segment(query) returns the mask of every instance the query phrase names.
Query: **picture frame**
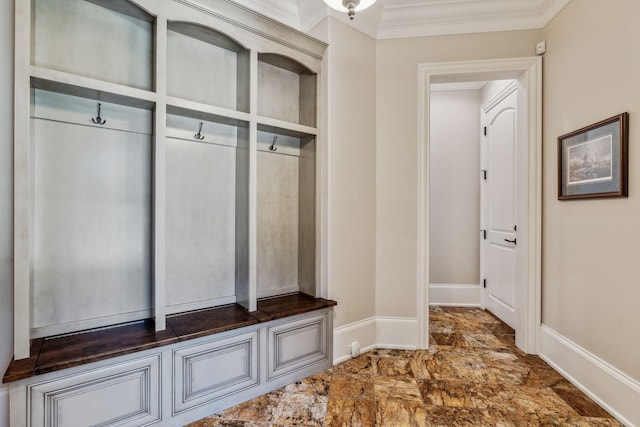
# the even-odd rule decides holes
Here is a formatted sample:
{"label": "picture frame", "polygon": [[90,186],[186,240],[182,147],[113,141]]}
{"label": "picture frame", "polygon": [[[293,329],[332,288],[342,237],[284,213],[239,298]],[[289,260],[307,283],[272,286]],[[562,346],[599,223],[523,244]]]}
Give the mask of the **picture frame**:
{"label": "picture frame", "polygon": [[558,200],[566,200],[621,197],[628,197],[628,112],[620,114],[558,137]]}

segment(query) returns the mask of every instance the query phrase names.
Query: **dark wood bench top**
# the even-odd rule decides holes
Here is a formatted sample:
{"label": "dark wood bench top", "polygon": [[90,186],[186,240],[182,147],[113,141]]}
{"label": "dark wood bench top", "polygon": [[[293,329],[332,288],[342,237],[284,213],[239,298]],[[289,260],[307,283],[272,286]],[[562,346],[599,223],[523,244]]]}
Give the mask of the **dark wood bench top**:
{"label": "dark wood bench top", "polygon": [[258,300],[257,311],[249,312],[237,304],[233,304],[172,315],[167,316],[167,327],[164,331],[154,332],[153,320],[149,319],[57,336],[32,339],[29,358],[12,361],[3,378],[3,384],[51,372],[175,343],[181,341],[197,338],[330,307],[337,305],[335,301],[312,297],[301,293],[292,294]]}

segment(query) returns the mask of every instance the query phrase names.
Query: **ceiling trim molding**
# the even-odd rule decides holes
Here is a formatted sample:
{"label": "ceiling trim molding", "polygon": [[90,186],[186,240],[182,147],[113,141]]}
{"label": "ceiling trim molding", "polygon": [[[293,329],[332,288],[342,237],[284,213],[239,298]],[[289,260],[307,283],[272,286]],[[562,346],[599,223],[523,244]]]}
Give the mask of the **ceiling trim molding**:
{"label": "ceiling trim molding", "polygon": [[447,35],[501,31],[527,30],[543,28],[571,0],[548,0],[542,8],[525,9],[509,8],[505,6],[504,0],[492,0],[492,7],[485,6],[491,2],[486,1],[483,7],[481,2],[476,3],[475,10],[466,3],[452,1],[451,3],[430,5],[426,3],[421,4],[385,6],[376,37],[376,39],[385,39]]}
{"label": "ceiling trim molding", "polygon": [[540,22],[540,18],[536,17],[532,18],[489,19],[461,22],[433,22],[427,23],[421,22],[409,23],[402,25],[395,24],[391,25],[381,24],[376,35],[376,39],[386,39],[420,37],[475,33],[537,29],[544,27]]}
{"label": "ceiling trim molding", "polygon": [[328,16],[328,7],[324,2],[316,0],[297,0],[299,16],[299,31],[308,32]]}
{"label": "ceiling trim molding", "polygon": [[488,32],[540,29],[547,25],[571,0],[522,0],[517,2],[513,0],[379,0],[372,6],[358,13],[355,21],[349,21],[346,14],[332,10],[321,0],[226,0],[240,5],[303,32],[307,32],[317,25],[329,15],[374,39],[390,39]]}
{"label": "ceiling trim molding", "polygon": [[542,27],[546,26],[564,7],[568,4],[570,0],[557,0],[552,2],[550,6],[544,10]]}

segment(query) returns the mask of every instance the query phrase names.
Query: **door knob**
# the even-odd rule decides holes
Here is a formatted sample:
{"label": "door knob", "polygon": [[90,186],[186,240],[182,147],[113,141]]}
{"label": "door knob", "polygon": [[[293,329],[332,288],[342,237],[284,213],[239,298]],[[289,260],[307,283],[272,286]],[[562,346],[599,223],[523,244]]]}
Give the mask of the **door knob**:
{"label": "door knob", "polygon": [[514,238],[513,240],[505,239],[503,240],[510,243],[513,243],[515,246],[517,239]]}

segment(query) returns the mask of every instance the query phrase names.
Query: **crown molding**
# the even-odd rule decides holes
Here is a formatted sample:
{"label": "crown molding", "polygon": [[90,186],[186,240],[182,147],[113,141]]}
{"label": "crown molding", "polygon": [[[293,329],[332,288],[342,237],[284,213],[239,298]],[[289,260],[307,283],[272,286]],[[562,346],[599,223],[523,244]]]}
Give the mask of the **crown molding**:
{"label": "crown molding", "polygon": [[236,3],[306,33],[329,15],[376,39],[388,39],[516,30],[541,29],[568,4],[570,0],[384,0],[379,0],[372,6],[357,13],[355,20],[350,21],[345,14],[331,9],[321,0],[232,0]]}
{"label": "crown molding", "polygon": [[542,2],[537,0],[531,0],[516,2],[509,0],[476,0],[468,2],[453,0],[433,1],[429,0],[420,3],[402,4],[387,4],[383,10],[376,38],[381,39],[446,35],[484,32],[538,29],[545,26],[570,0],[546,0]]}
{"label": "crown molding", "polygon": [[306,33],[319,24],[324,19],[328,16],[329,9],[324,2],[316,0],[297,0],[298,7],[299,23],[299,30]]}
{"label": "crown molding", "polygon": [[547,8],[543,11],[542,22],[541,27],[544,27],[568,4],[570,0],[556,0],[551,2]]}

